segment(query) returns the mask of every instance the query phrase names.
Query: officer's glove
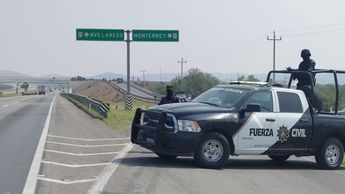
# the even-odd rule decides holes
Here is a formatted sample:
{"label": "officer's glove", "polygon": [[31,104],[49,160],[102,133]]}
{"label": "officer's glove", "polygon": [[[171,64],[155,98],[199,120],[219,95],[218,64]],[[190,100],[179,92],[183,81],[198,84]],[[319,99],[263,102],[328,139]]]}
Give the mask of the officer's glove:
{"label": "officer's glove", "polygon": [[294,70],[290,67],[285,68],[289,71],[290,71]]}

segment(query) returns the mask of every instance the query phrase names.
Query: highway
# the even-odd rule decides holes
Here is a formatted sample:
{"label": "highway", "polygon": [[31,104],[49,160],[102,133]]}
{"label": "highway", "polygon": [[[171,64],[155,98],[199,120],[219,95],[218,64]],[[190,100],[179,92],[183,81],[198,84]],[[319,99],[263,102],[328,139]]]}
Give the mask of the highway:
{"label": "highway", "polygon": [[[302,194],[309,193],[344,193],[345,187],[345,167],[338,170],[321,170],[317,168],[313,157],[307,157],[303,158],[291,157],[287,162],[279,163],[271,161],[267,156],[231,156],[229,161],[224,168],[219,170],[203,169],[198,167],[191,157],[183,157],[172,160],[162,160],[150,151],[133,145],[129,141],[129,132],[121,134],[105,125],[102,121],[92,118],[61,96],[56,96],[51,114],[48,134],[44,144],[43,156],[39,162],[40,168],[38,176],[34,177],[37,181],[35,193],[42,194],[51,193],[55,194],[66,193],[176,193],[263,193],[267,194],[286,193]],[[0,193],[21,193],[24,186],[49,108],[53,99],[53,95],[35,96],[4,98],[0,98],[0,152],[2,156],[0,160]]]}
{"label": "highway", "polygon": [[[152,96],[137,89],[133,87],[131,87],[130,90],[131,94],[146,98],[154,98],[154,96]],[[126,91],[127,91],[127,84],[125,83],[121,83],[111,82],[118,86],[122,89]]]}
{"label": "highway", "polygon": [[21,193],[25,183],[37,145],[39,138],[40,138],[43,127],[53,97],[51,94],[46,96],[27,96],[4,98],[0,98],[0,153],[1,157],[0,162],[0,193]]}

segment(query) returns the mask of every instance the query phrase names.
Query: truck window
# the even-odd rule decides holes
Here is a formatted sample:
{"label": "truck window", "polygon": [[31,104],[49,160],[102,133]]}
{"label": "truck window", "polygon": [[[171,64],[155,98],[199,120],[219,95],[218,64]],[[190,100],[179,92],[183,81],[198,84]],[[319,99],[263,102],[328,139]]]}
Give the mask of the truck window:
{"label": "truck window", "polygon": [[302,105],[300,99],[298,95],[294,93],[284,92],[277,92],[278,96],[280,111],[280,112],[295,113],[302,113],[303,111]]}
{"label": "truck window", "polygon": [[257,92],[255,93],[246,100],[245,104],[256,103],[260,105],[261,107],[261,111],[264,112],[273,112],[273,104],[272,95],[271,91],[265,91],[261,92]]}

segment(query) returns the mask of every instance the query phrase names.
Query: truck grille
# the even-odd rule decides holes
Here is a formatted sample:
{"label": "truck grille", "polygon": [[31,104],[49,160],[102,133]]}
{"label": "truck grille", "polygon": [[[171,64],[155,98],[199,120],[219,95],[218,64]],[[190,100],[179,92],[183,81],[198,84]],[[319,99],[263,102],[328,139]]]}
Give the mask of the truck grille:
{"label": "truck grille", "polygon": [[[162,113],[156,112],[154,112],[146,111],[142,113],[141,121],[141,125],[150,127],[157,128],[161,114]],[[175,123],[174,118],[172,115],[167,115],[167,117],[165,123],[165,128],[167,128],[166,130],[170,132],[174,132],[175,127]]]}

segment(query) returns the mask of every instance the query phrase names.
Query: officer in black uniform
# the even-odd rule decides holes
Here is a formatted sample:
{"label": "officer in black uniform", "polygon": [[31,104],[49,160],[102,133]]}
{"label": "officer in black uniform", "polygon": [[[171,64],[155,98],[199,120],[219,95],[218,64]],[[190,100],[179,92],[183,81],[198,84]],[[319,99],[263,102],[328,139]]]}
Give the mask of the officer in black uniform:
{"label": "officer in black uniform", "polygon": [[[303,59],[303,61],[299,64],[298,71],[311,71],[315,69],[315,66],[316,64],[314,60],[310,59],[311,55],[311,53],[309,49],[303,49],[301,52],[301,56]],[[296,77],[298,81],[297,85],[297,89],[299,89],[303,87],[304,86],[310,86],[311,84],[311,82],[308,75],[302,74],[297,74],[293,75],[293,79],[296,79]],[[314,83],[315,85],[315,75],[312,75]],[[293,70],[291,67],[286,68],[290,71]]]}
{"label": "officer in black uniform", "polygon": [[167,93],[166,96],[162,97],[159,103],[159,105],[172,103],[176,103],[179,102],[178,98],[175,97],[173,93],[174,93],[173,90],[172,86],[167,86],[166,89]]}
{"label": "officer in black uniform", "polygon": [[[305,74],[301,74],[295,73],[296,74],[292,74],[293,78],[298,80],[297,87],[297,89],[303,90],[306,95],[306,96],[310,101],[312,105],[316,110],[321,111],[323,104],[322,99],[319,93],[314,89],[314,93],[312,93],[311,87],[313,87],[314,87],[316,79],[315,78],[315,74],[312,74],[312,77],[314,85],[312,86],[311,83],[310,77]],[[301,56],[303,60],[299,65],[298,71],[307,71],[311,72],[311,71],[315,70],[315,66],[316,64],[314,60],[310,59],[311,55],[311,53],[309,49],[303,49],[301,52]],[[290,67],[288,67],[287,70],[292,71],[294,70]]]}

